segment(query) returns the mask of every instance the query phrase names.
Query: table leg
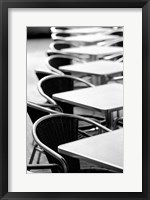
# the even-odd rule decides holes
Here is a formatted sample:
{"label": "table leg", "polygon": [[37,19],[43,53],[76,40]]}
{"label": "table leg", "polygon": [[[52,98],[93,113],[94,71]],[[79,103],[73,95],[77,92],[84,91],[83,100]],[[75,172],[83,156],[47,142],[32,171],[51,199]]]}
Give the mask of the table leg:
{"label": "table leg", "polygon": [[112,124],[111,113],[112,115],[111,111],[106,111],[106,126],[111,129],[112,128]]}
{"label": "table leg", "polygon": [[91,80],[92,80],[92,84],[96,85],[100,85],[108,83],[107,82],[107,78],[108,80],[107,76],[102,76],[92,75]]}

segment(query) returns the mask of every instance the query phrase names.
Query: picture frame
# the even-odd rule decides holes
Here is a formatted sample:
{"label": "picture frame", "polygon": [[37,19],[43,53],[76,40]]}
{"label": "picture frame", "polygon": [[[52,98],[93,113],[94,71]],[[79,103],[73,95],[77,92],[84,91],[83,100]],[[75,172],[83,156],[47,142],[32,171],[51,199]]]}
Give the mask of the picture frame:
{"label": "picture frame", "polygon": [[[68,1],[64,0],[56,0],[58,1],[48,0],[43,1],[41,0],[6,0],[0,2],[0,11],[1,15],[0,22],[1,32],[0,30],[1,46],[0,73],[1,77],[0,92],[0,104],[1,108],[0,117],[0,125],[1,129],[0,140],[1,144],[0,145],[1,148],[0,153],[0,178],[1,184],[0,197],[3,199],[45,199],[62,199],[66,198],[73,199],[84,199],[82,198],[95,199],[97,198],[102,199],[109,199],[113,198],[128,199],[134,199],[145,200],[150,198],[150,195],[148,189],[150,177],[149,178],[150,156],[150,149],[148,144],[149,138],[149,123],[150,108],[148,104],[150,96],[149,79],[150,72],[149,68],[149,52],[150,44],[149,40],[150,28],[149,22],[150,18],[150,4],[149,0],[132,0],[129,2],[126,0],[98,0],[93,2],[92,0],[80,0],[82,1],[72,0]],[[58,192],[60,193],[52,192],[45,193],[39,192],[40,193],[32,192],[28,193],[22,192],[9,192],[8,189],[8,131],[8,102],[9,98],[8,89],[8,70],[9,72],[8,63],[8,8],[142,8],[142,192],[107,192],[109,193],[101,192],[90,193],[80,192],[73,193],[69,192]]]}

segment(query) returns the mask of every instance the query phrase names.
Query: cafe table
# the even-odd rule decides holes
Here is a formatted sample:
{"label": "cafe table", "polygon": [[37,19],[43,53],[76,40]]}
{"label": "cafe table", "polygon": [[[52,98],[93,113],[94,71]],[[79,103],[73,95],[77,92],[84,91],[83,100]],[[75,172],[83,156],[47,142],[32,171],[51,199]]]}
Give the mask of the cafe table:
{"label": "cafe table", "polygon": [[96,27],[73,27],[75,28],[68,29],[61,31],[63,30],[59,31],[63,33],[74,34],[88,34],[103,33],[107,33],[107,32],[109,33],[113,31],[112,28],[108,28]]}
{"label": "cafe table", "polygon": [[99,111],[104,113],[106,117],[106,124],[108,128],[112,128],[112,112],[122,110],[123,108],[123,84],[112,83],[110,84],[106,84],[98,86],[87,88],[81,89],[58,93],[52,95],[53,99],[62,102],[66,103],[87,109]]}
{"label": "cafe table", "polygon": [[102,41],[115,39],[119,37],[120,36],[109,35],[101,33],[95,33],[97,34],[92,34],[80,35],[65,37],[64,39],[65,41],[74,42],[92,43],[96,43]]}
{"label": "cafe table", "polygon": [[108,47],[107,45],[107,47],[95,45],[87,45],[89,46],[84,46],[69,48],[62,49],[59,51],[65,54],[67,53],[75,55],[87,55],[91,58],[91,62],[93,60],[98,60],[96,59],[101,58],[108,55],[111,55],[119,53],[123,53],[123,47],[114,47],[112,46]]}
{"label": "cafe table", "polygon": [[112,170],[119,173],[123,172],[123,158],[124,158],[123,154],[124,146],[123,133],[123,129],[119,129],[117,130],[105,133],[75,141],[64,144],[58,146],[58,152],[62,154],[80,159],[82,159],[90,163],[95,164],[100,167],[103,167],[107,169]]}
{"label": "cafe table", "polygon": [[106,83],[107,79],[107,77],[111,76],[112,77],[117,76],[123,73],[123,63],[121,62],[113,61],[109,61],[97,60],[99,61],[95,61],[89,62],[76,64],[72,65],[68,65],[59,67],[60,70],[64,72],[71,73],[88,74],[92,76],[94,82],[91,83],[94,83],[96,85],[98,85]]}

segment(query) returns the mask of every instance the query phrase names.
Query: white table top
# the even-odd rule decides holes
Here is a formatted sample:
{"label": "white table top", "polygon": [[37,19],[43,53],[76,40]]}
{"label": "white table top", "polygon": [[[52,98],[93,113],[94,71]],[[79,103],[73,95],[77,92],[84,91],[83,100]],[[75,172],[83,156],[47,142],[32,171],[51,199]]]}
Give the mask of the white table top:
{"label": "white table top", "polygon": [[118,36],[104,34],[100,33],[95,33],[97,34],[93,34],[79,35],[67,37],[64,38],[64,40],[69,41],[80,42],[93,43],[105,40],[108,40],[118,38]]}
{"label": "white table top", "polygon": [[87,34],[98,33],[102,33],[106,32],[106,33],[111,31],[114,29],[109,28],[95,27],[77,27],[73,28],[66,30],[61,31],[65,33],[76,34]]}
{"label": "white table top", "polygon": [[112,84],[108,84],[97,86],[93,88],[88,88],[76,90],[69,91],[55,94],[53,94],[53,99],[72,104],[73,105],[79,106],[90,109],[94,110],[103,111],[108,111],[118,110],[123,108],[123,85],[121,84],[114,83]]}
{"label": "white table top", "polygon": [[124,148],[123,137],[123,129],[119,129],[117,130],[95,136],[68,143],[58,146],[58,150],[60,153],[74,157],[85,159],[85,160],[98,165],[101,167],[105,167],[109,169],[114,170],[118,172],[122,172],[123,168],[123,152]]}
{"label": "white table top", "polygon": [[103,47],[96,45],[98,46],[94,45],[89,45],[91,46],[84,46],[72,48],[67,48],[60,50],[64,53],[71,53],[80,54],[93,55],[97,56],[98,55],[109,55],[117,53],[119,53],[123,52],[123,48],[121,47]]}
{"label": "white table top", "polygon": [[99,60],[99,61],[88,62],[80,64],[70,65],[59,67],[59,69],[65,72],[73,72],[84,73],[94,75],[110,75],[119,73],[123,72],[123,63],[119,62],[111,61],[103,61]]}

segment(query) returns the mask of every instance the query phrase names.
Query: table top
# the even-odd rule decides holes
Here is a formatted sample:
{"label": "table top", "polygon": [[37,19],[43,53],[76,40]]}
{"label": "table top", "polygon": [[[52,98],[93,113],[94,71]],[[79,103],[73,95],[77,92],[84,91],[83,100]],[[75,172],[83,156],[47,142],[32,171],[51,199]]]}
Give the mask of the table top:
{"label": "table top", "polygon": [[97,165],[101,167],[105,167],[109,169],[114,170],[117,172],[122,172],[123,170],[123,152],[124,148],[123,137],[123,129],[119,129],[117,130],[95,136],[90,137],[76,141],[64,144],[58,146],[58,151],[63,154],[83,159]]}
{"label": "table top", "polygon": [[79,54],[94,55],[96,56],[101,55],[109,55],[117,53],[119,53],[123,52],[123,48],[121,47],[112,47],[114,46],[108,47],[103,47],[96,45],[91,45],[87,46],[84,46],[71,48],[67,48],[60,50],[64,53],[70,53]]}
{"label": "table top", "polygon": [[109,40],[118,38],[120,36],[110,35],[109,35],[101,33],[97,33],[93,34],[80,35],[65,37],[64,39],[65,41],[78,42],[93,43],[105,40]]}
{"label": "table top", "polygon": [[108,28],[96,27],[77,27],[73,28],[66,30],[61,31],[65,33],[76,34],[85,34],[100,33],[104,33],[102,32],[106,33],[109,32],[113,30],[112,28]]}
{"label": "table top", "polygon": [[63,66],[59,67],[59,69],[65,72],[73,72],[84,73],[94,75],[108,75],[117,74],[123,72],[123,63],[114,61],[105,61],[97,60],[99,61],[88,62],[80,64],[71,65]]}
{"label": "table top", "polygon": [[123,108],[123,86],[122,84],[112,83],[111,84],[107,84],[98,86],[75,90],[53,94],[53,98],[62,102],[65,102],[74,105],[82,107],[89,109],[101,111],[109,111],[118,110]]}

